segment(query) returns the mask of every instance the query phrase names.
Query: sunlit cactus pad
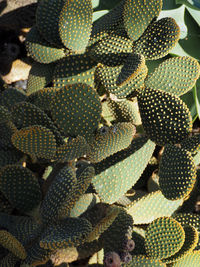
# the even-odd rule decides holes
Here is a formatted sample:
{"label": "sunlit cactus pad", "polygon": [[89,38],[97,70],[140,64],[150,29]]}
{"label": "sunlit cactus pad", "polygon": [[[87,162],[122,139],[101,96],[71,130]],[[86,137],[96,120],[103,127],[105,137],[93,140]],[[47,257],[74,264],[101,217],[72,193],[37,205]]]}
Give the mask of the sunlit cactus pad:
{"label": "sunlit cactus pad", "polygon": [[[95,164],[94,165],[96,176],[92,179],[92,183],[101,200],[110,204],[116,201],[128,190],[135,184],[144,170],[155,148],[155,144],[149,140],[143,137],[133,139],[131,145],[127,149],[120,151],[100,162]],[[134,163],[137,162],[137,164]]]}
{"label": "sunlit cactus pad", "polygon": [[40,203],[41,199],[41,192],[38,181],[37,180],[33,173],[27,168],[25,168],[19,165],[13,165],[15,164],[11,165],[8,165],[2,168],[0,172],[0,189],[12,205],[14,207],[22,212],[26,212],[31,210],[36,207]]}
{"label": "sunlit cactus pad", "polygon": [[40,242],[40,247],[52,250],[65,248],[73,246],[77,246],[83,243],[86,239],[89,233],[91,232],[92,228],[91,224],[86,219],[78,218],[67,218],[64,220],[62,220],[54,225],[50,225],[43,234],[44,236]]}
{"label": "sunlit cactus pad", "polygon": [[146,88],[138,94],[138,103],[143,127],[148,137],[158,145],[164,145],[168,143],[179,143],[188,136],[192,129],[192,120],[190,112],[186,105],[181,99],[174,95],[170,93],[150,88]]}
{"label": "sunlit cactus pad", "polygon": [[99,162],[109,156],[117,152],[126,148],[130,145],[132,140],[135,133],[136,132],[135,127],[133,124],[124,122],[125,123],[119,123],[114,125],[110,127],[104,127],[98,130],[97,134],[95,136],[94,141],[93,141],[89,143],[90,147],[90,150],[87,156],[90,161],[96,163],[94,162]]}
{"label": "sunlit cactus pad", "polygon": [[17,257],[21,259],[25,259],[27,255],[26,254],[25,248],[23,246],[16,238],[7,231],[5,230],[0,230],[0,245],[7,249],[11,252]]}
{"label": "sunlit cactus pad", "polygon": [[188,91],[195,85],[196,81],[199,77],[200,73],[200,66],[197,60],[193,58],[189,57],[175,57],[166,60],[158,66],[154,72],[147,78],[145,82],[146,86],[156,89],[158,89],[175,94],[177,96],[185,94]]}
{"label": "sunlit cactus pad", "polygon": [[59,23],[59,31],[61,39],[64,45],[69,49],[77,53],[81,53],[84,52],[89,40],[92,28],[92,5],[91,0],[80,1],[78,0],[67,0],[60,14]]}
{"label": "sunlit cactus pad", "polygon": [[186,151],[186,150],[173,145],[168,144],[165,147],[161,160],[159,168],[159,182],[160,188],[162,192],[165,197],[172,200],[185,198],[189,195],[193,188],[196,181],[196,170],[194,162],[190,152]]}
{"label": "sunlit cactus pad", "polygon": [[83,53],[85,54],[77,55],[72,55],[64,58],[57,63],[54,72],[52,79],[53,77],[53,86],[57,88],[60,88],[65,86],[65,85],[77,83],[85,83],[93,87],[94,85],[94,74],[97,63],[87,54],[89,53]]}
{"label": "sunlit cactus pad", "polygon": [[161,259],[169,257],[173,255],[178,251],[179,251],[184,243],[185,237],[185,233],[183,228],[180,223],[179,223],[175,220],[169,217],[162,217],[153,221],[148,227],[146,232],[145,241],[145,247],[147,255],[152,258],[157,259]]}
{"label": "sunlit cactus pad", "polygon": [[66,86],[55,92],[54,97],[50,103],[52,116],[54,120],[59,127],[66,135],[74,137],[80,135],[86,138],[86,139],[90,137],[98,127],[100,121],[101,109],[101,105],[99,97],[96,92],[93,88],[85,84],[79,83]]}
{"label": "sunlit cactus pad", "polygon": [[143,33],[154,18],[158,16],[161,10],[162,6],[162,1],[160,0],[152,0],[148,1],[142,0],[143,1],[138,0],[130,1],[132,0],[127,0],[125,1],[123,17],[124,17],[124,24],[128,34],[130,38],[134,41],[138,39]]}
{"label": "sunlit cactus pad", "polygon": [[15,132],[12,136],[12,142],[15,147],[21,151],[33,157],[38,157],[46,159],[50,159],[53,158],[56,152],[56,140],[51,130],[50,130],[45,127],[37,125],[33,125],[35,126],[26,127],[19,130]]}
{"label": "sunlit cactus pad", "polygon": [[175,263],[172,264],[172,267],[176,267],[191,266],[198,266],[200,261],[200,251],[194,251],[188,254],[188,255]]}
{"label": "sunlit cactus pad", "polygon": [[47,64],[53,62],[62,58],[65,56],[65,51],[63,48],[59,48],[53,47],[45,40],[43,38],[38,31],[35,25],[34,27],[32,27],[27,36],[26,41],[26,48],[29,55],[36,61],[40,63],[45,63]]}
{"label": "sunlit cactus pad", "polygon": [[199,234],[195,227],[187,225],[183,226],[185,233],[185,240],[183,245],[179,251],[170,257],[166,258],[167,259],[162,259],[163,262],[168,263],[176,262],[183,258],[194,250],[198,242],[199,238]]}
{"label": "sunlit cactus pad", "polygon": [[180,35],[180,29],[176,22],[173,18],[164,18],[150,24],[144,33],[136,43],[133,49],[134,52],[139,54],[143,54],[146,60],[153,60],[164,57],[164,56],[168,54],[171,49],[175,46],[179,39]]}
{"label": "sunlit cactus pad", "polygon": [[169,200],[166,198],[164,196],[160,190],[156,191],[149,194],[148,194],[136,200],[130,204],[129,204],[127,208],[127,212],[133,217],[134,223],[135,224],[143,224],[150,223],[154,220],[160,217],[167,216],[171,216],[178,208],[178,207],[182,205],[183,201],[182,199],[174,201]]}

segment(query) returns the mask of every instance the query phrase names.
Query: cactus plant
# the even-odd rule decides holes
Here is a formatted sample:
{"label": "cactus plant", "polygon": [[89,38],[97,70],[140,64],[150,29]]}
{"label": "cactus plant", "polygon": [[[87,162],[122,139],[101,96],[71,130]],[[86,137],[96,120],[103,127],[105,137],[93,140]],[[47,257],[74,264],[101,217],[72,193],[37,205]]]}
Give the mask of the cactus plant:
{"label": "cactus plant", "polygon": [[[180,97],[195,86],[200,74],[200,68],[197,60],[188,56],[171,57],[168,53],[177,43],[180,37],[180,28],[173,17],[159,17],[162,6],[162,0],[139,1],[122,0],[110,11],[96,20],[92,5],[94,1],[62,0],[39,0],[36,15],[36,23],[30,30],[26,38],[27,53],[33,60],[26,92],[4,86],[0,93],[0,253],[0,266],[43,266],[63,264],[98,266],[176,266],[195,263],[199,258],[199,214],[185,213],[186,207],[194,204],[199,193],[199,185],[198,156],[200,144],[199,134],[193,135],[191,111]],[[149,179],[156,175],[156,185],[152,190]],[[158,66],[152,71],[150,66],[154,63]]]}

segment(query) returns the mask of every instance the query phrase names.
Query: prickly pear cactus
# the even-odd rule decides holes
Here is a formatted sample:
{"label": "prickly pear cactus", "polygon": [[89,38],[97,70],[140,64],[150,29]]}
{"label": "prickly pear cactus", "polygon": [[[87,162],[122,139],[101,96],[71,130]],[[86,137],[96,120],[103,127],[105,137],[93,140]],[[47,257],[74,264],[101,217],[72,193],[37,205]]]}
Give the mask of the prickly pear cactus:
{"label": "prickly pear cactus", "polygon": [[[162,0],[118,0],[116,5],[108,12],[97,19],[93,0],[39,0],[36,14],[36,23],[27,34],[26,41],[27,54],[32,58],[33,62],[29,75],[26,91],[4,86],[0,91],[0,266],[94,266],[114,267],[157,266],[198,266],[200,256],[199,251],[200,216],[198,202],[200,177],[197,165],[200,142],[199,134],[193,134],[192,116],[188,107],[180,97],[194,87],[200,75],[200,67],[197,60],[188,56],[173,57],[168,54],[177,43],[180,37],[180,29],[173,17],[158,18],[162,7]],[[157,64],[156,68],[150,72],[150,62]],[[152,187],[153,179],[156,175],[156,185]]]}

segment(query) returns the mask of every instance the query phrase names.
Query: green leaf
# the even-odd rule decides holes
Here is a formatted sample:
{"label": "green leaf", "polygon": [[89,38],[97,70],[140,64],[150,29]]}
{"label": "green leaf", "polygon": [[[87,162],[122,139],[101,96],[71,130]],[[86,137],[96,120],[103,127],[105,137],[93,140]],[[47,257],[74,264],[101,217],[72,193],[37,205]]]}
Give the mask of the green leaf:
{"label": "green leaf", "polygon": [[197,91],[197,86],[196,85],[194,86],[192,92],[193,90],[193,93],[195,104],[198,116],[200,119],[200,105],[198,96]]}
{"label": "green leaf", "polygon": [[196,10],[199,10],[200,6],[200,1],[198,0],[176,0],[176,4],[185,4],[187,6]]}
{"label": "green leaf", "polygon": [[108,10],[99,10],[101,11],[97,11],[93,13],[93,15],[92,22],[96,21],[98,19],[109,12]]}

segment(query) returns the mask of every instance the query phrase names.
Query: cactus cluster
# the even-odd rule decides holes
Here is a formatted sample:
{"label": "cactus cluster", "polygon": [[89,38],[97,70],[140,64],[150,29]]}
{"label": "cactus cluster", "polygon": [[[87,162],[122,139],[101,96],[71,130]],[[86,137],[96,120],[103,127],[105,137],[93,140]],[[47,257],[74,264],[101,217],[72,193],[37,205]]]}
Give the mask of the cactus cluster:
{"label": "cactus cluster", "polygon": [[[180,30],[175,20],[169,17],[158,19],[162,6],[162,0],[123,0],[106,14],[93,22],[93,9],[91,0],[39,0],[36,15],[36,23],[30,30],[26,39],[27,54],[34,60],[29,76],[26,91],[8,88],[1,89],[0,101],[0,266],[9,266],[68,266],[81,265],[81,260],[86,260],[88,266],[118,267],[123,266],[194,266],[200,259],[200,215],[191,212],[198,195],[200,173],[197,167],[199,163],[200,135],[192,135],[192,118],[189,109],[180,97],[193,87],[200,75],[200,66],[196,59],[185,56],[164,58],[178,42],[180,35]],[[148,69],[148,61],[162,59],[162,63],[150,73]]]}

